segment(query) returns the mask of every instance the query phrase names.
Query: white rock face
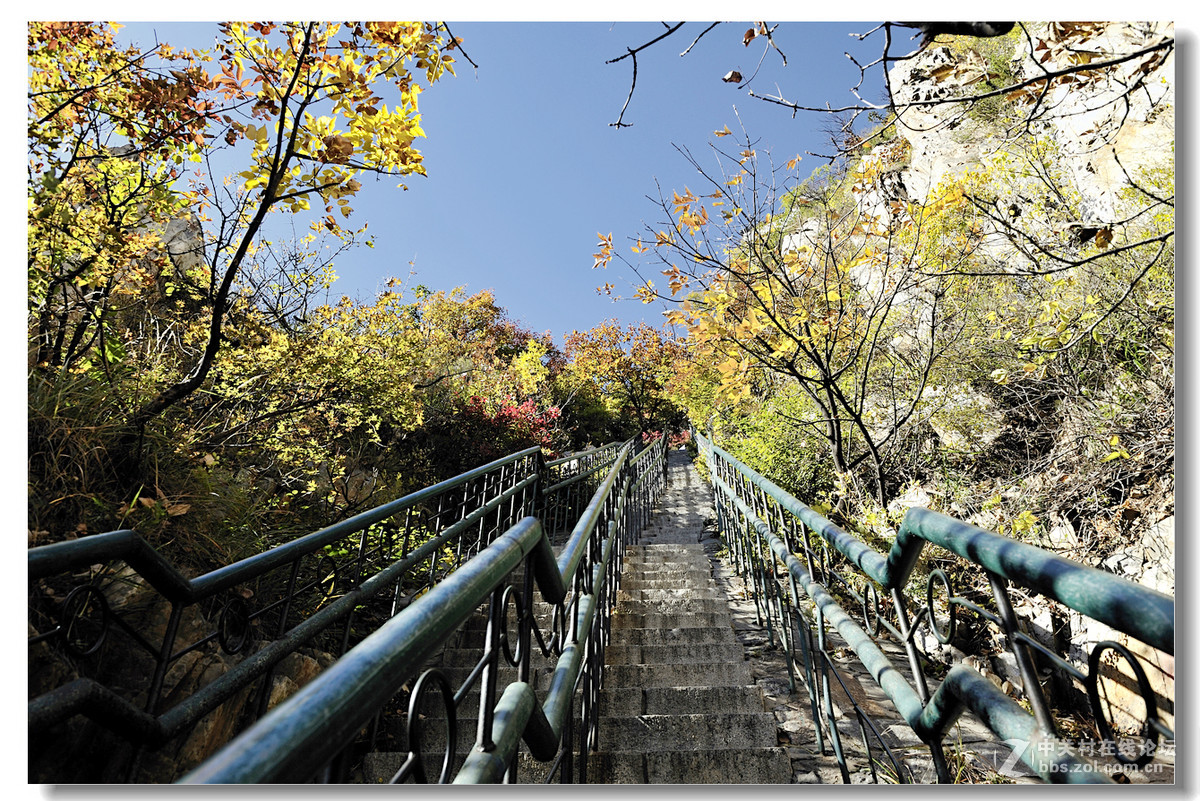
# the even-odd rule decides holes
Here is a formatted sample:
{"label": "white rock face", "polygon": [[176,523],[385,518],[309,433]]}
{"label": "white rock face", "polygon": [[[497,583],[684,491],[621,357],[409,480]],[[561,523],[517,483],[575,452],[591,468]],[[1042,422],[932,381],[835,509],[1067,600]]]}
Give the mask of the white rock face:
{"label": "white rock face", "polygon": [[[1066,156],[1065,162],[1084,201],[1083,222],[1114,222],[1114,202],[1118,191],[1127,184],[1126,171],[1141,166],[1170,165],[1174,158],[1174,59],[1172,51],[1150,74],[1139,73],[1136,59],[1115,68],[1105,81],[1090,83],[1083,88],[1073,85],[1054,86],[1044,102],[1055,111],[1048,116],[1049,132]],[[1087,45],[1098,52],[1133,53],[1174,35],[1173,23],[1113,23],[1104,27]],[[1031,78],[1040,73],[1034,59],[1028,58],[1022,63],[1022,73]],[[1051,69],[1070,66],[1058,53],[1043,66]]]}
{"label": "white rock face", "polygon": [[928,420],[944,447],[963,452],[978,452],[990,445],[1003,431],[1004,415],[996,409],[994,401],[982,393],[969,387],[962,386],[953,388],[934,387],[927,390],[925,397],[934,411]]}
{"label": "white rock face", "polygon": [[[1174,162],[1174,58],[1172,50],[1147,75],[1140,72],[1141,58],[1128,61],[1100,80],[1055,84],[1040,102],[1045,111],[1038,115],[1035,133],[1048,135],[1062,150],[1063,162],[1084,202],[1082,222],[1112,222],[1115,194],[1127,184],[1124,170]],[[911,144],[911,159],[902,176],[908,197],[919,203],[942,179],[986,162],[999,146],[1001,131],[990,131],[962,114],[961,105],[913,106],[902,111],[898,123],[899,134]],[[897,102],[916,102],[984,91],[990,88],[978,83],[979,69],[970,59],[958,59],[946,47],[929,49],[893,68],[888,76]],[[1072,44],[1070,51],[1128,54],[1174,36],[1173,22],[1151,23],[1112,23],[1100,25],[1083,49]],[[1051,47],[1033,58],[1022,44],[1016,74],[1021,80],[1070,67],[1068,48],[1056,49],[1053,29],[1030,25],[1035,41],[1046,41]]]}
{"label": "white rock face", "polygon": [[[914,106],[900,110],[897,122],[898,135],[909,143],[911,151],[910,160],[902,175],[908,197],[915,202],[922,202],[933,188],[947,176],[959,174],[968,168],[983,163],[997,146],[990,137],[982,136],[972,121],[963,121],[961,106]],[[888,76],[898,103],[916,102],[946,98],[968,91],[961,80],[951,75],[941,80],[932,77],[958,66],[958,61],[947,47],[938,47],[923,51],[917,56],[894,67]]]}

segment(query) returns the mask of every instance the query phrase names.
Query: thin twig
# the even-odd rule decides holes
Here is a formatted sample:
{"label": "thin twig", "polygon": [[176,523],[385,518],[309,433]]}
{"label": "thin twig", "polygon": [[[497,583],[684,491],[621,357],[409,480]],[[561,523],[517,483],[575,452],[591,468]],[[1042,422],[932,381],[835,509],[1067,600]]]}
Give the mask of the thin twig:
{"label": "thin twig", "polygon": [[[754,71],[749,78],[743,81],[737,88],[742,89],[749,85],[757,75],[760,70],[769,48],[765,45]],[[765,30],[765,23],[762,24]]]}
{"label": "thin twig", "polygon": [[605,64],[612,64],[631,56],[633,60],[633,68],[630,92],[616,122],[610,123],[610,127],[615,127],[619,129],[623,127],[628,127],[632,125],[623,122],[623,117],[633,96],[636,85],[637,73],[637,65],[636,56],[637,52],[649,47],[674,33],[686,23],[681,22],[669,27],[665,21],[661,24],[668,28],[664,33],[636,48],[628,49],[625,55],[606,61]]}
{"label": "thin twig", "polygon": [[778,28],[778,23],[775,26],[767,28],[765,34],[768,40],[768,44],[776,50],[780,54],[782,61],[782,66],[787,67],[787,61],[786,56],[782,51],[774,40],[772,35],[774,30]]}
{"label": "thin twig", "polygon": [[636,48],[628,49],[626,54],[604,62],[607,64],[615,63],[629,56],[633,56],[638,52],[649,47],[674,33],[686,23],[680,22],[672,26],[668,27],[667,31],[655,38],[643,44]]}
{"label": "thin twig", "polygon": [[467,61],[471,64],[474,69],[478,70],[479,66],[474,62],[452,33],[448,25],[444,20],[439,23],[445,30],[455,46]]}
{"label": "thin twig", "polygon": [[686,56],[690,51],[699,41],[699,40],[722,22],[712,22],[704,31],[702,31],[695,39],[684,51],[680,53],[680,56]]}
{"label": "thin twig", "polygon": [[615,127],[619,129],[623,127],[631,127],[631,124],[623,123],[623,117],[633,96],[636,87],[637,73],[637,63],[635,51],[631,50],[627,54],[632,57],[632,63],[633,67],[632,72],[631,86],[626,100],[621,110],[617,122],[610,123],[610,127]]}

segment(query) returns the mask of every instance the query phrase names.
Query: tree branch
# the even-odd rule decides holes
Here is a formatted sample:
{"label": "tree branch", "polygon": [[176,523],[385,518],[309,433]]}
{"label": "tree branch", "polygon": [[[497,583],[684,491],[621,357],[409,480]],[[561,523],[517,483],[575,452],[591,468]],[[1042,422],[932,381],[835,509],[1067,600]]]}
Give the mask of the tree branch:
{"label": "tree branch", "polygon": [[[631,85],[628,96],[616,122],[610,123],[610,127],[615,127],[619,129],[623,127],[631,127],[631,124],[622,122],[624,115],[633,96],[636,85],[637,75],[637,65],[636,54],[673,34],[686,23],[680,22],[672,26],[667,26],[667,30],[657,37],[635,48],[628,49],[624,55],[608,60],[605,64],[614,64],[626,58],[632,58],[633,67]],[[668,24],[664,22],[664,27]]]}

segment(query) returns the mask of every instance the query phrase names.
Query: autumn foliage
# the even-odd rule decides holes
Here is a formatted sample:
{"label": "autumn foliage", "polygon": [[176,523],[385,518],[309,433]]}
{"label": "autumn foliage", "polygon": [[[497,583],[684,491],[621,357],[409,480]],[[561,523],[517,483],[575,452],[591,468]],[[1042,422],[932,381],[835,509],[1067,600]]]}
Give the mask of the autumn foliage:
{"label": "autumn foliage", "polygon": [[577,414],[564,359],[552,340],[513,321],[491,292],[437,291],[393,281],[371,299],[340,297],[334,290],[336,257],[371,242],[353,206],[364,175],[389,176],[399,184],[422,174],[420,95],[452,72],[455,42],[438,22],[222,23],[210,51],[117,45],[115,24],[34,22],[28,27],[28,329],[30,542],[35,544],[117,528],[134,528],[155,542],[179,542],[179,559],[212,566],[528,446],[554,453],[608,435],[611,418]]}
{"label": "autumn foliage", "polygon": [[[746,131],[716,130],[709,159],[683,154],[697,170],[692,184],[659,195],[659,223],[629,236],[629,253],[602,235],[597,265],[624,262],[636,276],[638,298],[661,306],[687,354],[675,373],[674,394],[695,424],[798,497],[893,531],[898,500],[919,485],[935,507],[993,529],[1031,538],[1069,529],[1102,553],[1117,547],[1144,505],[1160,520],[1173,505],[1174,319],[1174,191],[1170,25],[1019,22],[1005,38],[940,37],[910,68],[898,58],[885,108],[858,106],[836,120],[831,163],[800,175],[797,158],[778,158]],[[872,118],[874,128],[855,127],[860,115]],[[908,171],[915,152],[922,151],[920,168]]]}

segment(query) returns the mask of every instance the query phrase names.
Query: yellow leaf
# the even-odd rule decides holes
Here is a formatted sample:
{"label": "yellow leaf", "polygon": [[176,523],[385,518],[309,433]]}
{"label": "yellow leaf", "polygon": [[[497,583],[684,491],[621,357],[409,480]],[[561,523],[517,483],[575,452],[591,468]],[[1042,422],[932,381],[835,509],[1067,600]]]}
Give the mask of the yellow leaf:
{"label": "yellow leaf", "polygon": [[727,125],[722,130],[713,132],[716,137],[722,137],[727,136],[733,134],[730,130]]}

